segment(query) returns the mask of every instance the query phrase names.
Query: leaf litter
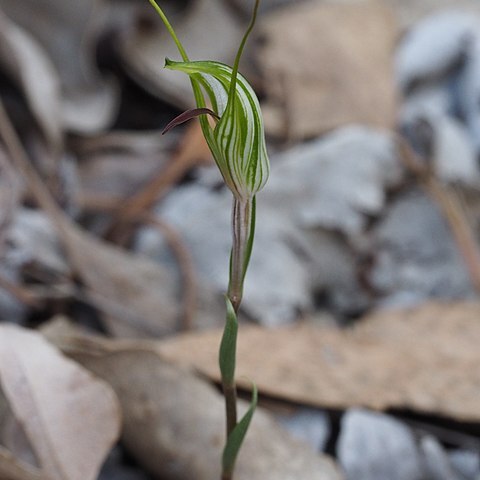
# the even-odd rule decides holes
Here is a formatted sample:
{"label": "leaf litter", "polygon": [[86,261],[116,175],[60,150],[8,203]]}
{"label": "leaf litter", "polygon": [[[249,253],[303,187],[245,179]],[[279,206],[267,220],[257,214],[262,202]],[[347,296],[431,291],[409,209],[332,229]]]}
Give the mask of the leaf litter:
{"label": "leaf litter", "polygon": [[60,82],[58,74],[46,53],[34,38],[26,31],[22,29],[9,20],[7,16],[0,12],[0,31],[1,41],[0,62],[4,68],[21,88],[28,101],[32,113],[45,136],[53,151],[57,151],[61,146],[63,134],[63,126],[61,118],[61,97]]}
{"label": "leaf litter", "polygon": [[[80,2],[59,2],[55,0],[27,0],[21,4],[13,0],[0,0],[0,7],[6,15],[18,25],[29,31],[48,56],[58,75],[61,88],[60,119],[62,127],[80,133],[89,134],[101,131],[112,123],[118,107],[119,93],[115,83],[102,77],[95,64],[94,52],[103,21],[106,14],[106,4],[97,0],[91,0]],[[44,56],[39,55],[34,63],[42,61]],[[44,78],[43,86],[49,85],[48,78]],[[36,72],[29,81],[36,80]],[[57,102],[52,102],[51,107],[54,108]],[[39,69],[38,73],[43,73],[45,69]],[[38,96],[36,102],[43,101]],[[36,18],[37,22],[32,22],[32,18]],[[36,89],[40,88],[40,82]]]}
{"label": "leaf litter", "polygon": [[[447,417],[466,422],[480,422],[477,393],[480,387],[480,377],[475,366],[478,362],[478,344],[480,340],[479,307],[477,303],[433,303],[421,307],[395,311],[380,311],[362,320],[351,329],[341,330],[308,323],[291,327],[267,330],[256,327],[244,327],[239,337],[238,356],[238,375],[242,378],[255,378],[261,393],[295,402],[319,407],[346,408],[358,405],[375,409],[409,409],[420,413]],[[157,344],[160,353],[167,358],[192,367],[218,381],[215,348],[221,332],[211,332],[186,334]],[[248,381],[243,381],[242,387],[249,389]]]}
{"label": "leaf litter", "polygon": [[[124,422],[122,441],[130,452],[146,469],[159,477],[174,480],[193,478],[200,480],[208,480],[220,477],[220,452],[224,433],[223,402],[221,395],[210,385],[186,369],[177,366],[165,360],[153,347],[152,342],[125,340],[112,341],[65,332],[65,327],[56,327],[54,323],[46,333],[66,353],[82,365],[109,383],[117,393],[123,410]],[[271,479],[284,480],[294,480],[300,477],[315,480],[341,480],[342,476],[328,457],[314,453],[307,446],[291,437],[264,410],[260,409],[255,414],[250,431],[238,460],[237,473],[239,480]],[[246,404],[242,402],[242,409],[246,409]]]}
{"label": "leaf litter", "polygon": [[[390,128],[394,125],[396,110],[396,96],[393,77],[392,53],[397,36],[397,28],[395,16],[382,2],[367,1],[363,2],[306,2],[298,4],[293,3],[269,15],[260,23],[257,35],[261,38],[262,42],[256,53],[266,95],[266,101],[263,107],[265,112],[265,126],[268,133],[278,137],[285,135],[292,141],[315,137],[334,128],[348,124],[361,123],[369,126]],[[322,42],[312,41],[320,32],[322,37]],[[291,28],[292,24],[301,25],[301,28]],[[329,67],[318,69],[319,65]]]}
{"label": "leaf litter", "polygon": [[[38,461],[38,468],[46,478],[57,480],[94,480],[104,459],[118,437],[120,429],[120,413],[117,399],[111,388],[103,382],[97,379],[77,364],[65,358],[38,333],[7,325],[0,325],[0,384],[15,417],[23,426]],[[17,465],[19,471],[26,468]]]}
{"label": "leaf litter", "polygon": [[[162,165],[167,155],[154,136],[100,132],[114,121],[119,99],[115,86],[97,68],[93,58],[103,32],[119,29],[118,17],[125,21],[118,53],[131,81],[181,108],[190,102],[181,83],[158,72],[163,64],[163,32],[142,22],[144,7],[124,2],[115,6],[120,16],[106,20],[106,3],[91,1],[76,5],[48,0],[19,2],[0,0],[0,6],[4,11],[0,65],[17,85],[28,108],[29,126],[32,118],[43,135],[21,137],[34,164],[44,157],[58,174],[65,158],[48,155],[54,145],[72,155],[73,175],[79,174],[79,200],[71,193],[67,211],[80,219],[86,212],[95,219],[114,210],[109,238],[125,245],[136,229],[135,223],[176,183],[196,183],[197,152],[205,150],[195,140],[186,145],[189,158],[154,171],[157,154]],[[362,405],[375,409],[405,408],[458,420],[478,422],[478,384],[474,348],[480,338],[473,320],[478,314],[475,304],[430,305],[397,313],[380,312],[347,330],[320,328],[307,323],[278,330],[242,327],[240,368],[259,383],[261,394],[319,407],[345,408]],[[254,47],[257,60],[270,53],[276,62],[247,67],[266,96],[266,111],[270,132],[283,142],[319,136],[339,124],[359,122],[392,127],[396,104],[391,68],[393,42],[398,33],[388,11],[370,1],[368,7],[315,5],[295,6],[294,19],[286,18],[293,7],[265,14],[263,41]],[[27,293],[36,292],[39,286],[59,290],[51,279],[58,275],[66,282],[61,302],[79,300],[96,308],[103,328],[115,336],[167,336],[178,330],[182,287],[177,270],[100,240],[94,233],[81,229],[38,191],[40,180],[33,178],[25,162],[14,167],[26,185],[10,197],[0,172],[6,255],[11,254],[11,229],[33,238],[16,252],[34,260],[32,264],[20,260],[8,281],[22,289],[36,262],[44,276],[28,286]],[[177,466],[188,478],[215,478],[222,431],[220,398],[207,382],[171,364],[178,357],[216,379],[216,333],[197,334],[153,344],[77,339],[74,333],[64,334],[72,355],[107,381],[119,395],[126,422],[122,442],[145,468],[160,475],[170,475]],[[283,311],[288,322],[316,307],[308,282],[316,269],[306,269],[303,264],[326,265],[317,255],[323,243],[316,238],[324,235],[340,249],[347,266],[341,294],[349,300],[360,292],[365,309],[374,304],[357,275],[358,255],[368,249],[369,226],[391,209],[391,195],[396,196],[398,163],[393,154],[386,169],[352,155],[351,165],[332,156],[332,167],[324,182],[335,185],[335,170],[342,171],[349,188],[316,198],[315,206],[305,196],[288,204],[287,213],[270,224],[284,224],[285,231],[302,223],[294,243],[288,238],[292,263],[282,265],[291,274],[290,264],[300,269],[302,301],[288,302],[268,317],[272,325]],[[243,459],[239,477],[251,479],[273,467],[277,478],[341,478],[330,460],[308,453],[261,413],[247,455],[256,461],[250,465]],[[232,14],[230,2],[192,0],[185,10],[176,6],[179,26],[199,59],[210,48],[199,41],[208,32],[214,58],[226,60],[234,49],[241,22]],[[31,447],[21,445],[22,428],[0,401],[0,409],[10,415],[11,437],[3,436],[0,449],[0,477],[14,480],[45,479],[46,451],[38,446],[37,431],[25,429]],[[200,279],[196,326],[215,325],[221,321],[220,308],[212,308],[217,292]],[[305,48],[303,32],[317,33],[320,26],[334,46],[340,36],[356,57],[366,59],[369,74],[340,48]],[[320,53],[322,65],[341,57],[333,70],[340,80],[352,79],[356,84],[336,82],[314,71],[314,81],[306,75]],[[361,35],[370,36],[370,28],[354,35],[360,18],[377,23],[374,30],[382,39],[371,50],[355,40]],[[403,22],[432,8],[431,2],[422,2],[409,17],[407,2],[389,1]],[[321,282],[338,295],[339,288],[330,281],[338,272],[338,255],[323,255],[329,257]],[[11,354],[13,346],[0,337],[0,356],[7,356],[4,369],[37,349],[27,349],[19,356]],[[299,46],[303,74],[291,76],[290,52]],[[41,228],[24,207],[36,190]],[[443,164],[448,168],[449,151],[458,151],[450,137],[442,134]],[[470,160],[468,173],[459,162],[460,174],[475,186],[475,164]],[[56,377],[56,367],[39,371],[34,386],[40,389],[39,379]],[[10,367],[6,381],[1,366],[2,384],[8,382],[12,397],[16,370]],[[78,136],[62,144],[66,132],[96,134],[96,138]],[[106,442],[93,463],[96,471],[109,448]],[[257,320],[265,308],[251,306],[245,311]],[[273,235],[266,237],[265,246],[276,256]],[[299,168],[292,148],[290,179]],[[283,29],[283,22],[292,20],[305,28]],[[278,292],[273,284],[265,305],[274,302]],[[337,210],[329,205],[341,205],[349,215],[332,215]],[[26,462],[30,449],[39,454],[37,462]],[[101,387],[89,402],[102,404]],[[194,397],[203,399],[183,418]],[[270,197],[271,207],[280,210],[274,191]],[[138,189],[131,197],[132,177],[138,178]],[[212,25],[212,11],[226,20]],[[252,284],[251,288],[259,300],[263,290]],[[64,310],[69,307],[57,302],[48,308]],[[23,313],[36,311],[25,300]],[[7,319],[15,321],[13,310],[4,310]],[[201,433],[191,428],[209,422]],[[406,271],[405,282],[410,289],[413,282]],[[117,164],[118,144],[125,147]],[[29,407],[27,396],[16,407]],[[42,20],[32,24],[32,10]],[[329,107],[325,99],[335,99],[335,108]],[[356,107],[345,109],[345,97]],[[152,174],[156,176],[149,185],[142,185]],[[303,181],[291,191],[303,191]],[[212,447],[203,459],[205,444]],[[336,19],[337,8],[346,15]],[[123,206],[131,213],[122,218]],[[115,436],[111,425],[110,447]],[[382,108],[370,107],[378,100]],[[324,102],[309,102],[315,96]],[[289,2],[274,0],[275,6]],[[308,245],[299,238],[309,236]],[[226,35],[229,42],[217,42]]]}

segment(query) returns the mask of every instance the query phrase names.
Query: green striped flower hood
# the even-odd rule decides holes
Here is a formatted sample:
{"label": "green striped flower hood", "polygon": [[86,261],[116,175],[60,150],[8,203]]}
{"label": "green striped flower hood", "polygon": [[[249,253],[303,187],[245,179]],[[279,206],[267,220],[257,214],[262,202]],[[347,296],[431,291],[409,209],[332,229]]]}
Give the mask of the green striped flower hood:
{"label": "green striped flower hood", "polygon": [[[166,68],[187,73],[191,79],[197,102],[197,109],[185,116],[191,117],[199,114],[204,136],[226,184],[238,199],[252,198],[265,184],[269,173],[269,163],[266,146],[263,122],[259,102],[255,93],[247,81],[234,69],[222,63],[211,61],[199,61],[177,62],[167,59]],[[213,110],[206,109],[203,97],[199,95],[199,90],[205,92]],[[216,125],[212,128],[206,116],[206,112],[216,118]]]}

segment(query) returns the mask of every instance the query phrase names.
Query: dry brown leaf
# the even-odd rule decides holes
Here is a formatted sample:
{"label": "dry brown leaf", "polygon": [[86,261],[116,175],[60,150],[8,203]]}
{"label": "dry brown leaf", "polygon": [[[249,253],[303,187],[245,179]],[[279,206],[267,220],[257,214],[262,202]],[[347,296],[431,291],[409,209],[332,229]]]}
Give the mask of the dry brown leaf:
{"label": "dry brown leaf", "polygon": [[79,229],[72,224],[65,223],[63,239],[68,249],[70,259],[88,288],[88,296],[107,315],[106,319],[109,330],[117,336],[160,336],[176,331],[178,327],[180,307],[177,303],[177,285],[171,273],[146,257],[135,255],[100,240]]}
{"label": "dry brown leaf", "polygon": [[51,480],[95,480],[102,463],[119,435],[120,421],[118,402],[110,387],[70,360],[64,357],[39,334],[10,325],[1,325],[0,330],[0,380],[3,391],[16,418],[23,424],[25,431],[34,451],[43,474]]}
{"label": "dry brown leaf", "polygon": [[78,165],[78,172],[82,197],[93,207],[96,199],[113,198],[119,203],[124,198],[135,192],[144,184],[161,171],[167,162],[176,138],[172,136],[168,137],[161,136],[160,132],[143,133],[133,132],[110,132],[93,137],[82,137],[75,140],[74,148],[79,158]]}
{"label": "dry brown leaf", "polygon": [[119,223],[140,217],[153,208],[156,203],[160,201],[171,188],[183,178],[188,171],[199,164],[207,161],[211,164],[212,158],[209,149],[204,137],[199,123],[191,123],[188,128],[180,143],[177,151],[167,166],[160,171],[155,176],[133,195],[128,198],[118,205],[116,217],[115,221]]}
{"label": "dry brown leaf", "polygon": [[[353,406],[364,406],[376,409],[405,408],[424,413],[448,416],[461,421],[480,421],[480,379],[478,346],[480,342],[480,305],[476,303],[430,304],[417,309],[390,312],[384,311],[364,319],[355,328],[343,330],[306,324],[294,327],[271,330],[249,327],[240,328],[238,358],[238,378],[253,378],[262,393],[320,407],[345,408]],[[217,351],[221,331],[199,334],[187,334],[159,344],[159,351],[168,358],[189,365],[218,380]]]}
{"label": "dry brown leaf", "polygon": [[0,478],[3,480],[47,480],[38,469],[24,464],[19,461],[6,449],[0,446]]}
{"label": "dry brown leaf", "polygon": [[[3,392],[0,387],[0,445],[6,449],[3,462],[8,464],[15,463],[22,467],[31,468],[41,474],[37,458],[28,439],[24,429],[20,421],[16,419]],[[7,460],[11,458],[12,461]]]}
{"label": "dry brown leaf", "polygon": [[92,133],[103,129],[110,123],[117,110],[118,94],[116,87],[101,78],[95,64],[95,44],[99,31],[98,24],[102,21],[105,11],[105,4],[98,0],[86,0],[79,2],[60,2],[56,0],[0,0],[0,8],[15,22],[27,30],[42,45],[54,64],[60,77],[63,96],[61,111],[62,124],[74,131],[82,133]]}
{"label": "dry brown leaf", "polygon": [[38,43],[25,31],[14,24],[0,11],[0,64],[22,90],[29,104],[31,111],[49,144],[55,151],[61,146],[63,125],[61,118],[60,85],[58,75],[46,54]]}
{"label": "dry brown leaf", "polygon": [[266,130],[274,136],[286,136],[291,140],[314,137],[328,130],[350,123],[360,123],[378,127],[393,127],[395,120],[395,88],[393,72],[393,53],[397,30],[394,17],[384,5],[373,0],[369,2],[336,3],[330,2],[307,2],[301,5],[293,4],[266,17],[259,25],[258,34],[263,43],[258,52],[258,61],[263,77],[267,99],[264,109]]}
{"label": "dry brown leaf", "polygon": [[[89,337],[56,335],[50,330],[49,337],[54,337],[66,352],[87,368],[110,383],[117,393],[123,409],[124,419],[123,443],[142,465],[158,477],[173,480],[183,480],[187,478],[198,480],[212,480],[220,477],[220,460],[224,431],[224,408],[222,396],[211,386],[188,371],[169,364],[151,349],[151,342],[115,341],[102,340]],[[294,440],[274,422],[268,414],[258,408],[239,458],[236,476],[239,480],[341,480],[341,476],[330,459],[310,451],[308,447]]]}
{"label": "dry brown leaf", "polygon": [[[133,255],[95,238],[74,224],[59,207],[30,163],[28,157],[0,103],[0,114],[2,122],[1,136],[7,145],[14,165],[23,176],[33,195],[49,217],[65,249],[74,269],[88,287],[88,295],[103,311],[120,320],[124,320],[124,325],[119,325],[120,334],[136,334],[140,331],[149,334],[154,333],[159,334],[172,331],[172,323],[176,322],[177,309],[172,291],[175,287],[170,275],[160,266],[144,257]],[[116,327],[119,322],[115,322],[112,328]]]}

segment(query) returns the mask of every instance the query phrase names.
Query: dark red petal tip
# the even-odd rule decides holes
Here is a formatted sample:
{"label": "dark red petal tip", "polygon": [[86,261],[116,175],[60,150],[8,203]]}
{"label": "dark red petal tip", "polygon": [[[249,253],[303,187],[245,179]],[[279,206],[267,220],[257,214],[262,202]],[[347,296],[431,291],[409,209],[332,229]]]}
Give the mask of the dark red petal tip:
{"label": "dark red petal tip", "polygon": [[198,116],[207,114],[210,115],[219,121],[220,118],[215,112],[210,109],[206,108],[196,108],[194,109],[190,109],[182,113],[169,122],[163,130],[162,135],[166,133],[173,128],[189,120]]}

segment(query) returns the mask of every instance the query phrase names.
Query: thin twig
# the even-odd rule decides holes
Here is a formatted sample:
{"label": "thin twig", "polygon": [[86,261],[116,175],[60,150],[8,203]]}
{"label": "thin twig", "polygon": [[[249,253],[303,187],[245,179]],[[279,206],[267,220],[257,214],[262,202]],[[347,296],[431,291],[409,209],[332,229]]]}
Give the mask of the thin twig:
{"label": "thin twig", "polygon": [[195,123],[188,128],[182,143],[181,147],[168,166],[164,169],[146,185],[142,187],[139,191],[118,205],[111,224],[106,237],[118,244],[123,244],[127,242],[131,232],[127,231],[132,227],[132,219],[138,219],[166,194],[170,188],[182,178],[191,168],[199,163],[199,158],[204,158],[209,154],[199,125]]}
{"label": "thin twig", "polygon": [[0,136],[9,155],[9,158],[13,165],[23,176],[37,201],[43,209],[47,211],[58,228],[64,233],[64,225],[60,218],[63,214],[45,185],[41,180],[39,175],[31,164],[23,146],[20,141],[16,132],[5,109],[2,99],[0,97]]}
{"label": "thin twig", "polygon": [[37,297],[36,295],[24,287],[20,285],[16,285],[8,279],[0,275],[0,289],[3,289],[11,295],[18,301],[28,307],[36,310],[42,308],[43,304],[42,299]]}
{"label": "thin twig", "polygon": [[[149,213],[144,213],[141,218],[132,218],[131,222],[136,224],[140,222],[146,223],[158,229],[164,237],[169,247],[175,256],[178,264],[182,281],[182,294],[183,311],[180,323],[180,330],[187,331],[192,330],[197,307],[197,283],[193,259],[190,252],[180,234],[170,225]],[[79,202],[81,208],[92,211],[112,212],[119,202],[113,197],[106,196],[99,198],[93,198],[89,196],[82,196]]]}
{"label": "thin twig", "polygon": [[[70,221],[56,203],[49,191],[30,162],[24,148],[19,139],[16,133],[0,98],[0,137],[4,144],[9,155],[9,159],[17,170],[21,173],[38,204],[49,215],[62,240],[68,256],[76,269],[76,263],[77,256],[71,250],[71,245],[66,227],[66,223]],[[183,321],[183,325],[187,327],[191,320],[188,316],[192,315],[195,295],[195,289],[191,286],[195,283],[191,274],[192,273],[184,274],[187,299],[185,305],[185,310],[187,317]],[[183,255],[182,259],[178,264],[186,265],[188,256]],[[171,247],[175,252],[179,252],[178,241],[176,247]],[[187,271],[192,272],[194,267],[188,267]]]}
{"label": "thin twig", "polygon": [[429,195],[436,203],[445,217],[449,225],[470,276],[472,283],[476,290],[480,293],[480,252],[476,239],[461,203],[453,190],[440,182],[433,172],[411,148],[404,139],[398,137],[397,144],[401,159],[408,170],[413,174]]}
{"label": "thin twig", "polygon": [[183,312],[181,326],[181,331],[187,331],[193,329],[193,320],[196,312],[197,296],[197,286],[195,270],[189,249],[186,246],[178,232],[170,225],[148,213],[144,217],[147,222],[161,231],[170,248],[176,256],[182,278],[183,306]]}

